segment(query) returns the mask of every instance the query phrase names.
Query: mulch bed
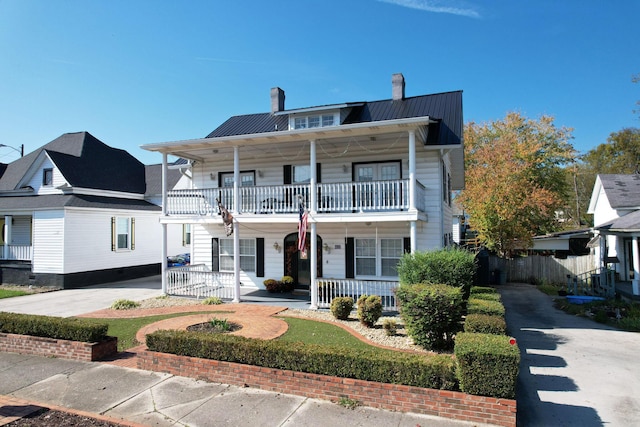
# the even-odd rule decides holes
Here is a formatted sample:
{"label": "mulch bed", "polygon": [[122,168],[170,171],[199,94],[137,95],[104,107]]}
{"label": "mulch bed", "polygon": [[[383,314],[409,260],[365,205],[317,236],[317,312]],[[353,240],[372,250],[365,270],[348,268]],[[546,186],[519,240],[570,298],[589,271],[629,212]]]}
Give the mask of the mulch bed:
{"label": "mulch bed", "polygon": [[44,408],[29,415],[5,425],[7,427],[122,427],[122,424],[109,422],[73,413],[72,413]]}

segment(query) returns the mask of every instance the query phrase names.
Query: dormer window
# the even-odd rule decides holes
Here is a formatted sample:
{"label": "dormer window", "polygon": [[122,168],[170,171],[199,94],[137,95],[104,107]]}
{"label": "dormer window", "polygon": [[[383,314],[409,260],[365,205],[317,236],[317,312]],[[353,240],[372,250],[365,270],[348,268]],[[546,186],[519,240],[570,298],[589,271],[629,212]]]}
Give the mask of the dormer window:
{"label": "dormer window", "polygon": [[320,114],[316,115],[300,116],[294,118],[292,124],[294,129],[300,129],[315,128],[333,126],[335,125],[337,121],[335,115],[336,114]]}
{"label": "dormer window", "polygon": [[42,182],[43,186],[51,186],[53,183],[53,170],[52,168],[48,168],[43,170],[43,177]]}

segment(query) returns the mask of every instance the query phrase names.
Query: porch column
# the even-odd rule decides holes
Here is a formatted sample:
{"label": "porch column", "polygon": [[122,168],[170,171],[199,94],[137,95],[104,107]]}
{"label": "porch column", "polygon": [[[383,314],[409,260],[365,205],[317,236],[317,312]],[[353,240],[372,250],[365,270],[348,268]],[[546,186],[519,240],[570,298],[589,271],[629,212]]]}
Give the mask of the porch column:
{"label": "porch column", "polygon": [[4,246],[3,251],[5,261],[6,260],[10,259],[10,245],[12,238],[12,221],[13,217],[10,215],[5,215],[5,219],[4,236],[3,235],[4,241]]}
{"label": "porch column", "polygon": [[415,197],[416,185],[416,162],[415,131],[411,130],[409,133],[409,148],[408,146],[409,156],[409,211],[415,211],[416,209]]}
{"label": "porch column", "polygon": [[634,268],[634,278],[632,281],[632,291],[633,295],[640,295],[640,257],[638,245],[638,236],[633,236],[632,241],[632,252]]}
{"label": "porch column", "polygon": [[316,223],[314,219],[311,219],[310,224],[310,252],[309,256],[310,260],[310,296],[311,298],[310,309],[318,309],[318,290],[316,282],[317,280],[317,236]]}
{"label": "porch column", "polygon": [[310,294],[311,300],[310,309],[318,309],[318,290],[316,285],[317,275],[317,224],[313,218],[317,210],[317,200],[316,175],[317,171],[316,164],[316,140],[310,140],[310,196],[309,209],[311,218],[310,225],[310,271]]}
{"label": "porch column", "polygon": [[[233,303],[240,303],[240,247],[239,224],[235,218],[233,222],[234,250],[234,296]],[[234,185],[233,189],[234,199],[234,210],[236,214],[240,212],[240,204],[241,196],[239,193],[239,180],[240,176],[239,155],[239,147],[234,146]]]}
{"label": "porch column", "polygon": [[[167,244],[167,224],[162,222],[161,226],[162,230],[161,265],[161,288],[163,296],[167,294],[167,251],[168,253]],[[167,154],[162,152],[162,176],[161,180],[162,192],[162,209],[161,213],[162,219],[165,219],[167,212]]]}
{"label": "porch column", "polygon": [[416,251],[417,247],[417,222],[415,221],[410,221],[410,251],[413,255]]}

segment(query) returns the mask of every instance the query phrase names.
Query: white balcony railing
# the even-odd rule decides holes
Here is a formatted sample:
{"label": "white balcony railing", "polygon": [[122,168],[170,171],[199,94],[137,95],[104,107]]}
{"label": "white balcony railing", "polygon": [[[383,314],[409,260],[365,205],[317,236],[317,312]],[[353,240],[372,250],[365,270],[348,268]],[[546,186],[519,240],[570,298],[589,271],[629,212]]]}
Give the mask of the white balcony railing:
{"label": "white balcony railing", "polygon": [[211,271],[203,264],[180,267],[174,267],[167,270],[167,294],[171,295],[204,298],[215,296],[224,299],[232,300],[234,297],[234,277],[233,273],[224,273]]}
{"label": "white balcony railing", "polygon": [[[326,213],[355,212],[383,212],[409,210],[409,179],[398,180],[360,182],[328,183],[317,184],[316,192],[317,196],[316,208],[318,212]],[[239,212],[256,214],[279,213],[298,213],[300,199],[308,209],[310,205],[310,184],[293,184],[291,185],[261,186],[239,187],[240,201]],[[178,190],[168,191],[167,215],[211,215],[218,214],[217,199],[230,211],[235,211],[233,188],[225,188]],[[417,182],[416,189],[416,209],[425,210],[425,187]]]}
{"label": "white balcony railing", "polygon": [[[13,245],[1,246],[0,244],[0,259],[9,260],[32,261],[32,245]],[[7,250],[7,256],[5,256],[5,247]]]}
{"label": "white balcony railing", "polygon": [[393,281],[359,280],[355,279],[329,279],[319,278],[316,282],[318,289],[318,307],[323,308],[329,308],[334,297],[351,297],[356,301],[362,295],[376,295],[380,296],[382,300],[383,310],[388,311],[398,311],[394,289],[398,287],[400,283]]}

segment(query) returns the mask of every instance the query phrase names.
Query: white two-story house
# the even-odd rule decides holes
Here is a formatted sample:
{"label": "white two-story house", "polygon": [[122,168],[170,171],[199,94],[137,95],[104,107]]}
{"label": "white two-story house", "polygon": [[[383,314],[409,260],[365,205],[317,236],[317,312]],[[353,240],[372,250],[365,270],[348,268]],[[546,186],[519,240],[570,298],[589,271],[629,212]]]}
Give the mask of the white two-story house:
{"label": "white two-story house", "polygon": [[[163,289],[170,294],[196,290],[196,295],[222,295],[240,301],[242,287],[260,289],[267,278],[293,277],[298,290],[309,291],[312,307],[326,306],[333,295],[372,293],[392,296],[391,289],[398,285],[396,266],[403,253],[444,247],[452,243],[452,192],[464,187],[462,91],[405,97],[405,82],[402,73],[392,75],[391,98],[372,102],[352,102],[286,110],[284,91],[278,88],[271,89],[271,111],[231,117],[204,138],[144,145],[145,149],[162,153],[165,172],[169,170],[167,155],[188,159],[190,166],[191,188],[164,192],[162,224],[190,224],[192,267],[163,272]],[[301,210],[308,214],[303,246],[299,238]],[[232,217],[225,228],[221,209],[226,209]]]}
{"label": "white two-story house", "polygon": [[[160,166],[147,167],[125,151],[108,146],[86,131],[65,134],[8,164],[0,164],[0,277],[3,284],[47,286],[63,288],[73,288],[158,274],[161,269],[162,228],[159,223],[161,210],[157,198],[161,181]],[[169,249],[175,252],[189,252],[191,243],[183,241],[183,227],[173,226],[168,231]],[[172,186],[178,185],[182,176],[177,165],[166,174],[167,183]]]}

